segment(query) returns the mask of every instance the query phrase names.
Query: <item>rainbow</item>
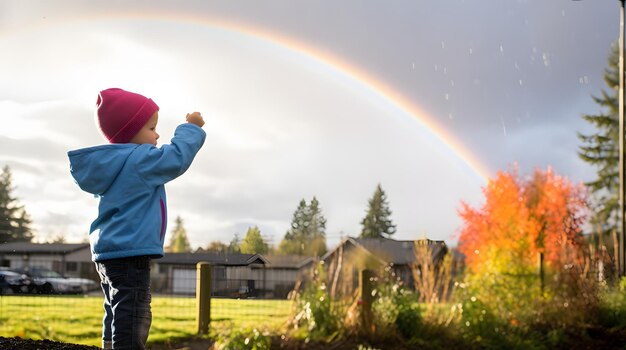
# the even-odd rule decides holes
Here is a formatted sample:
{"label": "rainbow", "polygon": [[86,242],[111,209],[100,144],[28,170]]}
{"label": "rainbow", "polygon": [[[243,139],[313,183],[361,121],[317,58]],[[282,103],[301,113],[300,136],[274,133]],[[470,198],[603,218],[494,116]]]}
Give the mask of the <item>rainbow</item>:
{"label": "rainbow", "polygon": [[[178,23],[193,24],[205,27],[210,27],[241,34],[296,52],[314,60],[348,77],[379,96],[419,122],[438,139],[486,184],[489,172],[486,167],[451,134],[443,128],[414,102],[389,85],[359,67],[332,53],[279,33],[244,23],[231,21],[210,17],[202,17],[196,14],[182,13],[161,13],[157,12],[140,14],[132,13],[104,13],[80,17],[68,17],[58,18],[46,23],[46,26],[55,23],[66,23],[70,21],[80,22],[85,21],[120,19],[125,20],[149,20]],[[37,25],[28,28],[33,30]]]}

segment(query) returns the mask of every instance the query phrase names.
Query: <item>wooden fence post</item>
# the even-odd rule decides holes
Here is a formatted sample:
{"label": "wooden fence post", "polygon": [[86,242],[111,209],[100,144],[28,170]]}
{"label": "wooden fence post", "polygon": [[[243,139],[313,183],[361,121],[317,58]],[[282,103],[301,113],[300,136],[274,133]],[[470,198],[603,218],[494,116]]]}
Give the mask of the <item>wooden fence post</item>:
{"label": "wooden fence post", "polygon": [[359,302],[361,307],[360,318],[360,328],[363,335],[372,335],[374,331],[372,304],[374,298],[372,294],[374,284],[373,279],[374,275],[372,270],[361,270],[359,276]]}
{"label": "wooden fence post", "polygon": [[544,254],[545,253],[541,252],[538,255],[538,271],[540,282],[540,287],[542,295],[543,297],[544,287]]}
{"label": "wooden fence post", "polygon": [[198,334],[208,334],[210,322],[211,286],[212,266],[206,262],[199,262],[196,266],[196,302]]}

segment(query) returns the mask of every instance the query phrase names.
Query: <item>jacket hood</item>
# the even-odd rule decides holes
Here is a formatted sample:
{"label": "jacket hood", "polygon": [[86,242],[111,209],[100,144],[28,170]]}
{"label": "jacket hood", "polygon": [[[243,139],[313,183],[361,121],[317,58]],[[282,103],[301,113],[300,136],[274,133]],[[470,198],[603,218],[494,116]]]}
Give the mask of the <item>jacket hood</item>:
{"label": "jacket hood", "polygon": [[69,151],[68,155],[70,162],[70,171],[76,182],[82,190],[95,195],[101,195],[108,190],[111,185],[115,180],[125,164],[128,157],[139,145],[135,144],[110,144]]}

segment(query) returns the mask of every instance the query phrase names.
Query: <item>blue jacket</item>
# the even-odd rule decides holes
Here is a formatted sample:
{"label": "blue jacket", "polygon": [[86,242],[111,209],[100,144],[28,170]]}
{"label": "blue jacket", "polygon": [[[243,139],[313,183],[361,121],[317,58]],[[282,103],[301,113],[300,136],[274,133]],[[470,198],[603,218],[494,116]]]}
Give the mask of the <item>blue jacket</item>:
{"label": "blue jacket", "polygon": [[149,144],[109,144],[68,151],[72,176],[81,189],[94,195],[100,199],[97,219],[91,224],[89,237],[93,261],[147,255],[162,258],[167,219],[166,198],[164,184],[183,174],[189,167],[204,142],[206,135],[201,128],[193,124],[188,123],[178,126],[170,145],[164,145],[159,148]]}

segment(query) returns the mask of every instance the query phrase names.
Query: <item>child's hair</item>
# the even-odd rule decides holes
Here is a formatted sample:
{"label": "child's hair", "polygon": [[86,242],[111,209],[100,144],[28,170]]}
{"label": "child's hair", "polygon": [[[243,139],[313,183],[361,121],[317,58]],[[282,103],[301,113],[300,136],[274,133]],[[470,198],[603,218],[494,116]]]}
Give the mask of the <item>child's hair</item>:
{"label": "child's hair", "polygon": [[141,129],[159,108],[151,99],[147,98],[142,95],[117,88],[112,88],[100,91],[96,104],[97,123],[104,137],[111,143],[128,143]]}

